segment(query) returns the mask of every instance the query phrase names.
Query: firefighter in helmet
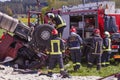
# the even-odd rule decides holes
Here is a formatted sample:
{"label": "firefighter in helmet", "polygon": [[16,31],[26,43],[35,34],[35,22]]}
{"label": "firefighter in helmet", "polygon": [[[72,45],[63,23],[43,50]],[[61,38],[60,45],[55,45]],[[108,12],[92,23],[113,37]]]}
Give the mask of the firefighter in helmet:
{"label": "firefighter in helmet", "polygon": [[107,31],[104,32],[105,37],[103,39],[103,48],[102,61],[102,66],[108,66],[110,64],[109,61],[111,53],[111,44],[110,33]]}
{"label": "firefighter in helmet", "polygon": [[63,31],[66,26],[66,23],[65,22],[59,14],[56,14],[56,15],[52,13],[48,13],[48,15],[47,13],[48,17],[53,21],[51,22],[55,24],[55,28],[59,31],[58,32],[59,37],[62,37]]}
{"label": "firefighter in helmet", "polygon": [[58,31],[55,29],[53,29],[51,34],[52,34],[53,37],[50,41],[50,43],[47,49],[48,49],[48,52],[47,52],[49,55],[49,61],[48,70],[49,68],[48,73],[51,77],[53,73],[52,69],[53,70],[57,62],[59,65],[60,69],[60,73],[62,76],[62,77],[66,78],[64,77],[69,77],[69,75],[67,74],[68,73],[64,71],[63,59],[62,54],[63,53],[65,52],[65,47],[63,42],[61,38],[58,37]]}
{"label": "firefighter in helmet", "polygon": [[68,43],[67,45],[70,51],[70,53],[73,64],[74,71],[76,71],[80,68],[81,58],[82,55],[81,48],[83,42],[81,37],[77,34],[76,28],[73,26],[72,27],[70,30],[71,33],[69,37],[68,38],[67,44]]}
{"label": "firefighter in helmet", "polygon": [[97,68],[97,70],[100,70],[101,66],[101,62],[102,48],[103,40],[100,35],[100,30],[99,29],[95,29],[93,30],[93,34],[92,41],[93,39],[92,43],[93,41],[92,45],[93,43],[92,47],[93,47],[92,53],[89,53],[88,56],[88,67],[91,68],[96,60]]}

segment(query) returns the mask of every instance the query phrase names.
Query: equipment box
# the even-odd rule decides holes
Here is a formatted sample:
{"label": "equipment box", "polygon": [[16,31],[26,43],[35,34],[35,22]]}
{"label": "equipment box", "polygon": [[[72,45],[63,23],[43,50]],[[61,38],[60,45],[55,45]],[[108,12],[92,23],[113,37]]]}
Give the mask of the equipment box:
{"label": "equipment box", "polygon": [[23,39],[27,40],[29,35],[30,35],[31,31],[31,28],[23,24],[18,24],[16,28],[14,33]]}
{"label": "equipment box", "polygon": [[0,28],[2,28],[10,32],[14,32],[15,29],[18,23],[18,20],[11,17],[5,14],[0,12]]}

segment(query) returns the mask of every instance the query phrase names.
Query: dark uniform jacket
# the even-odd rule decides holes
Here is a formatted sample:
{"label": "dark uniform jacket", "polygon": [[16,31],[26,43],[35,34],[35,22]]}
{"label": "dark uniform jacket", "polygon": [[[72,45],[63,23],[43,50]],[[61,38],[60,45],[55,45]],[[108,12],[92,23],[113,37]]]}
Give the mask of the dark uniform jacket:
{"label": "dark uniform jacket", "polygon": [[62,54],[62,52],[65,52],[65,47],[64,43],[61,38],[57,37],[55,38],[50,41],[50,43],[48,47],[47,45],[49,53],[52,55]]}
{"label": "dark uniform jacket", "polygon": [[69,49],[80,49],[82,43],[83,43],[81,38],[78,34],[74,33],[70,33],[72,34],[68,37],[68,45]]}
{"label": "dark uniform jacket", "polygon": [[94,41],[93,45],[94,47],[93,54],[101,54],[102,52],[103,40],[100,35],[94,35],[93,38],[93,43]]}
{"label": "dark uniform jacket", "polygon": [[56,29],[63,27],[67,26],[66,25],[65,21],[64,21],[60,15],[55,15],[55,18],[53,18],[53,23],[54,21],[56,25]]}

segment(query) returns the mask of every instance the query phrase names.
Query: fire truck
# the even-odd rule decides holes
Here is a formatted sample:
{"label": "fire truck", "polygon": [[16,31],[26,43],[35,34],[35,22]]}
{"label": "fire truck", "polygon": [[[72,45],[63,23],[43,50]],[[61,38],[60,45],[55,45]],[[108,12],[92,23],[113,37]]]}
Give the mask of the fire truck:
{"label": "fire truck", "polygon": [[[111,1],[101,1],[103,2],[89,3],[85,4],[81,4],[74,6],[63,6],[59,11],[59,13],[63,18],[66,22],[67,23],[67,27],[64,29],[63,36],[64,39],[67,39],[70,33],[69,33],[71,26],[75,26],[77,29],[78,34],[84,39],[90,38],[92,34],[92,31],[96,28],[98,28],[100,30],[100,34],[103,38],[104,37],[104,33],[105,31],[109,31],[111,35],[112,43],[112,52],[117,55],[114,55],[114,58],[120,58],[120,56],[116,54],[120,53],[119,46],[120,48],[120,32],[119,34],[120,30],[120,9],[116,9],[115,6],[115,2]],[[56,11],[53,11],[53,12],[57,14]]]}

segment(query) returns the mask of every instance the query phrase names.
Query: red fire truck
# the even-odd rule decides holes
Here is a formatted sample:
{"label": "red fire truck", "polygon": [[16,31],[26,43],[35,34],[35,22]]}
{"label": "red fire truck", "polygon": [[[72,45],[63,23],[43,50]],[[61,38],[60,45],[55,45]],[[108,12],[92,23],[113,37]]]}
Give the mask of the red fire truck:
{"label": "red fire truck", "polygon": [[[120,9],[116,9],[115,6],[115,2],[111,1],[101,1],[103,2],[92,3],[82,4],[74,6],[63,6],[61,10],[59,12],[63,18],[66,22],[67,23],[67,27],[64,30],[63,34],[63,38],[67,39],[69,35],[69,30],[71,26],[75,26],[77,28],[78,32],[83,39],[89,38],[91,36],[93,29],[98,28],[100,31],[101,36],[104,37],[104,33],[105,31],[109,31],[111,33],[112,43],[112,52],[117,53],[119,53],[120,39],[119,41],[120,35]],[[116,55],[118,56],[114,56],[114,58],[120,58],[120,56]],[[52,12],[57,12],[55,11],[54,11]]]}

